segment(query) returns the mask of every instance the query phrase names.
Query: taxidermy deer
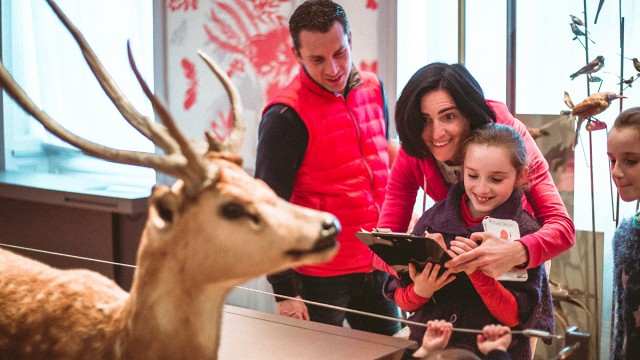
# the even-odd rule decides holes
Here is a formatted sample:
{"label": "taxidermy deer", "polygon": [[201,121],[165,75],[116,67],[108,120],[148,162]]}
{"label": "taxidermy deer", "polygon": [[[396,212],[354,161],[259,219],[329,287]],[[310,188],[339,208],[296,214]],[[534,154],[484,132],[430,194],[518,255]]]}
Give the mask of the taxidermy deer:
{"label": "taxidermy deer", "polygon": [[231,137],[222,142],[209,135],[209,151],[203,156],[197,154],[177,128],[170,114],[151,92],[142,79],[129,53],[132,68],[163,124],[155,123],[136,111],[116,86],[80,33],[52,0],[47,1],[77,41],[90,67],[107,94],[129,123],[164,150],[164,154],[143,153],[113,149],[82,139],[64,129],[33,103],[0,63],[0,84],[15,101],[54,134],[93,156],[115,162],[152,168],[178,178],[173,187],[155,186],[150,197],[149,217],[140,242],[134,280],[129,294],[103,275],[86,270],[59,270],[4,250],[0,250],[0,359],[216,359],[219,343],[222,308],[227,294],[237,285],[253,277],[299,264],[327,261],[338,251],[335,238],[339,231],[339,223],[332,215],[292,205],[278,198],[266,184],[248,175],[239,165],[240,158],[229,151],[238,151],[243,131],[238,94],[228,78],[204,53],[200,55],[224,85],[231,100],[234,123]]}

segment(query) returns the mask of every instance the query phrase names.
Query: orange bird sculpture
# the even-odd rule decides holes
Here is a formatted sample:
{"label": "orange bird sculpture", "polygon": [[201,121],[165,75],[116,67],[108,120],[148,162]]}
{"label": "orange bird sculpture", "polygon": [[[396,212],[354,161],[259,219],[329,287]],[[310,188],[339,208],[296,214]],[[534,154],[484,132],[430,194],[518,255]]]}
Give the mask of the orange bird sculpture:
{"label": "orange bird sculpture", "polygon": [[613,100],[623,98],[627,98],[612,92],[602,92],[594,93],[578,104],[574,105],[568,93],[565,90],[564,97],[564,101],[571,110],[571,116],[575,116],[578,120],[574,137],[573,147],[575,148],[581,126],[584,120],[592,117],[605,111]]}

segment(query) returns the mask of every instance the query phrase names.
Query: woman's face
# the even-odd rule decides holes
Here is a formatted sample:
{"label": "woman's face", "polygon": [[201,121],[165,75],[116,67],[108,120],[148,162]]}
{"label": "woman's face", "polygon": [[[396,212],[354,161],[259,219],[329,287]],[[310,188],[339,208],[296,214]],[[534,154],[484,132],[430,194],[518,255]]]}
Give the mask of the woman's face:
{"label": "woman's face", "polygon": [[421,100],[421,111],[425,121],[421,136],[427,147],[436,159],[443,162],[450,161],[458,165],[462,163],[460,151],[463,142],[469,134],[469,121],[460,113],[454,100],[446,90],[438,89],[429,92],[424,95]]}
{"label": "woman's face", "polygon": [[611,173],[612,178],[618,190],[620,197],[623,201],[627,201],[640,200],[640,130],[631,127],[619,128],[614,127],[610,132],[607,141],[607,153],[610,159]]}

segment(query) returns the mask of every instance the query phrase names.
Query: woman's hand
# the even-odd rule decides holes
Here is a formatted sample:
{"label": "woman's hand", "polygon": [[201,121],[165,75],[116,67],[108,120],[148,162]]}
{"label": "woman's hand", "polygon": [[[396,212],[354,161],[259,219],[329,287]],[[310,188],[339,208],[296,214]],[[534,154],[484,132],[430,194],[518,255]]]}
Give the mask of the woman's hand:
{"label": "woman's hand", "polygon": [[441,267],[439,264],[427,263],[423,271],[422,272],[418,272],[414,264],[409,263],[409,274],[414,283],[414,290],[416,294],[424,298],[431,298],[435,292],[456,279],[455,278],[448,269],[439,276],[438,273]]}
{"label": "woman's hand", "polygon": [[527,252],[525,247],[521,242],[508,240],[500,238],[488,232],[472,233],[469,239],[458,237],[452,242],[452,247],[454,242],[458,241],[457,245],[468,244],[465,240],[470,240],[476,242],[481,242],[480,246],[463,253],[458,254],[450,250],[448,253],[454,258],[444,265],[454,273],[464,271],[468,273],[472,272],[476,269],[479,269],[489,276],[495,278],[499,277],[514,267],[522,264],[528,261]]}
{"label": "woman's hand", "polygon": [[[479,246],[478,243],[470,239],[465,238],[461,237],[456,237],[456,239],[451,242],[451,248],[447,251],[449,255],[453,258],[455,258],[462,254],[468,253]],[[472,273],[477,269],[469,266],[470,267],[466,267],[464,271],[468,274]]]}

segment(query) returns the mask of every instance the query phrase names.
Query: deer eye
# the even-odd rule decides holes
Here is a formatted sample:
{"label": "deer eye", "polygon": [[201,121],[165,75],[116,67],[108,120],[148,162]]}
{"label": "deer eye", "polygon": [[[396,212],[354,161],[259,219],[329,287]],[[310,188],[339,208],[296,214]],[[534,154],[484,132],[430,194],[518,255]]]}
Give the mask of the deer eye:
{"label": "deer eye", "polygon": [[237,219],[242,218],[240,217],[245,217],[257,224],[260,223],[259,218],[255,215],[247,211],[245,207],[241,204],[236,202],[230,202],[223,205],[221,209],[221,215],[225,218],[230,220]]}
{"label": "deer eye", "polygon": [[246,212],[244,208],[241,204],[233,202],[231,202],[223,205],[221,209],[221,215],[226,218],[229,219],[236,219],[246,215]]}

